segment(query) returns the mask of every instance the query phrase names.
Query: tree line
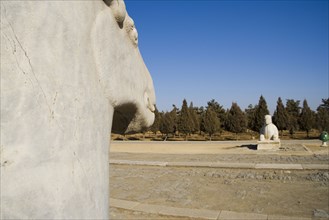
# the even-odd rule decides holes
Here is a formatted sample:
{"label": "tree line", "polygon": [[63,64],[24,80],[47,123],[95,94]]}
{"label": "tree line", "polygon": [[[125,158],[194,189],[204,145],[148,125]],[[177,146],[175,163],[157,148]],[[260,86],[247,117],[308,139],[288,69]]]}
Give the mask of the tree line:
{"label": "tree line", "polygon": [[[201,133],[208,134],[211,139],[214,134],[229,131],[238,134],[247,131],[259,132],[264,122],[264,118],[269,112],[265,98],[261,94],[258,104],[254,105],[249,105],[247,109],[242,110],[236,102],[233,102],[230,108],[225,110],[217,101],[213,99],[207,102],[207,106],[195,107],[191,101],[188,106],[187,99],[183,100],[182,105],[180,109],[173,105],[172,111],[160,112],[155,109],[155,120],[153,125],[148,130],[156,134],[159,130],[166,138],[170,135],[181,134],[186,138],[191,134]],[[273,115],[273,122],[278,128],[282,136],[283,131],[288,130],[292,137],[298,131],[306,131],[308,138],[310,130],[315,129],[321,131],[329,131],[329,99],[322,99],[322,103],[318,107],[316,111],[311,110],[305,98],[301,106],[300,100],[287,99],[285,105],[280,97],[277,99],[277,105]]]}

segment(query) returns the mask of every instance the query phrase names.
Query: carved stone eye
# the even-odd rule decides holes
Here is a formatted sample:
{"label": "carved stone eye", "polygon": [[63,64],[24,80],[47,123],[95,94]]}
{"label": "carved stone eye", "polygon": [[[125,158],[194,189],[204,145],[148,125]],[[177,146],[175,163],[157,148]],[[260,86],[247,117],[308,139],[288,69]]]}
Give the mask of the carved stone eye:
{"label": "carved stone eye", "polygon": [[126,31],[129,32],[133,30],[134,28],[134,22],[132,18],[128,15],[127,14],[126,20],[125,18],[124,24]]}
{"label": "carved stone eye", "polygon": [[124,26],[123,25],[123,23],[126,17],[127,11],[126,13],[126,8],[125,4],[123,0],[104,0],[105,4],[109,6],[112,10],[114,16],[116,20],[120,27]]}
{"label": "carved stone eye", "polygon": [[125,4],[123,0],[103,0],[106,5],[110,7],[116,21],[121,29],[124,27],[130,39],[135,47],[139,46],[138,45],[138,34],[136,29],[134,23],[133,19],[127,13]]}
{"label": "carved stone eye", "polygon": [[134,45],[137,46],[138,46],[138,33],[136,28],[135,27],[133,19],[128,15],[127,15],[125,20],[124,23],[125,28],[129,36],[129,37]]}

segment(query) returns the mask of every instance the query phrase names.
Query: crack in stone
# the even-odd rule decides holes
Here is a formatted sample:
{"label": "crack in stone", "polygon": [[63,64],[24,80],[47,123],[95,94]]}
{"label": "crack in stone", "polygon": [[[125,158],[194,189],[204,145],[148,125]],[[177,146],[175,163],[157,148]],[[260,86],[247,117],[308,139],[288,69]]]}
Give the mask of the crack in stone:
{"label": "crack in stone", "polygon": [[28,76],[29,74],[23,70],[23,69],[18,61],[16,54],[17,52],[16,45],[15,41],[8,37],[6,34],[2,33],[2,34],[9,42],[12,42],[12,44],[10,43],[10,47],[12,48],[13,52],[12,54],[14,55],[17,66],[20,70],[30,82],[33,88],[34,89],[35,89],[34,84],[31,78]]}
{"label": "crack in stone", "polygon": [[[15,39],[9,38],[7,35],[3,34],[8,40],[13,42],[14,46],[14,47],[10,44],[13,50],[13,54],[15,58],[18,67],[21,71],[29,80],[33,88],[35,91],[35,87],[32,79],[28,76],[29,74],[25,71],[24,71],[19,62],[16,55],[17,51],[17,44],[14,42],[16,41],[23,52],[28,62],[30,69],[31,73],[32,73],[37,84],[44,98],[49,111],[49,115],[50,119],[54,119],[61,132],[65,132],[59,121],[55,119],[54,118],[54,111],[51,107],[47,99],[46,93],[45,92],[41,85],[39,80],[34,70],[30,59],[27,52],[24,48],[17,36],[15,31],[12,25],[7,18],[7,12],[6,8],[2,3],[1,6],[4,10],[4,17],[6,20],[10,28]],[[38,100],[37,99],[37,103],[38,103],[40,107],[42,106]]]}
{"label": "crack in stone", "polygon": [[[37,78],[35,73],[30,59],[27,52],[24,48],[17,36],[15,31],[12,25],[7,18],[7,13],[6,8],[2,5],[4,9],[5,13],[5,16],[8,24],[16,40],[19,45],[19,46],[24,53],[25,57],[26,57],[30,67],[32,73],[37,83],[37,84],[41,91],[44,98],[50,114],[50,116],[52,111],[47,99],[47,97],[44,90],[43,89],[40,83],[38,78]],[[17,57],[15,56],[16,61],[19,67],[24,74],[26,74],[26,72],[22,70],[22,69],[18,63]],[[16,45],[15,43],[15,47],[16,49]]]}

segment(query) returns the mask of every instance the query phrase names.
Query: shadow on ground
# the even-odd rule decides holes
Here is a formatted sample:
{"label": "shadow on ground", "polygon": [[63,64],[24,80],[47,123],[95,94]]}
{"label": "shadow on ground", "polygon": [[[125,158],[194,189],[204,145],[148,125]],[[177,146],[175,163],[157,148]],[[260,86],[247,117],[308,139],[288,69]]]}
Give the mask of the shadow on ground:
{"label": "shadow on ground", "polygon": [[257,150],[257,145],[255,144],[247,144],[245,145],[236,146],[228,147],[224,148],[227,149],[233,149],[246,148],[250,150]]}
{"label": "shadow on ground", "polygon": [[257,150],[257,145],[253,144],[249,144],[247,145],[242,145],[238,147],[243,148],[247,148],[251,150]]}

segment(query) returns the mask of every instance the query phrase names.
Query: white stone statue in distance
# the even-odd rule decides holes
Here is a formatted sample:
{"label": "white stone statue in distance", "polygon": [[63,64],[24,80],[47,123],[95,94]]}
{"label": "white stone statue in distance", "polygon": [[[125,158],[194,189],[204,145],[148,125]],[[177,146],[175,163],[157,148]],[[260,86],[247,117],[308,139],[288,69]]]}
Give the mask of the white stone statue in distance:
{"label": "white stone statue in distance", "polygon": [[279,140],[279,135],[277,127],[272,123],[272,119],[271,115],[266,115],[265,118],[265,123],[263,127],[261,128],[260,135],[260,141],[272,140],[276,141]]}

